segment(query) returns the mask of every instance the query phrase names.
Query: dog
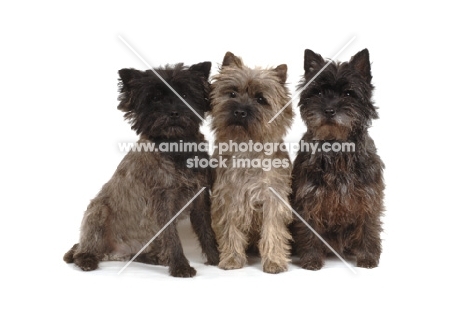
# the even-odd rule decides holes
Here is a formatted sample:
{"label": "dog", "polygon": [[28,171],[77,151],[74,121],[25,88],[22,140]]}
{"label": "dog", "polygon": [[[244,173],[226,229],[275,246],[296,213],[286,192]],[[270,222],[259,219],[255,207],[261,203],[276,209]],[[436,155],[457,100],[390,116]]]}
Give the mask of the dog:
{"label": "dog", "polygon": [[[215,236],[211,226],[209,190],[212,184],[212,169],[188,168],[186,164],[187,159],[197,156],[201,158],[208,158],[208,152],[195,150],[188,152],[134,151],[126,155],[110,180],[90,203],[82,219],[80,239],[63,258],[68,263],[74,263],[85,271],[97,269],[99,261],[114,260],[127,260],[136,254],[154,236],[204,187],[205,188],[187,208],[183,214],[189,213],[192,225],[207,259],[207,264],[214,265],[219,264],[219,255]],[[121,69],[119,73],[120,79],[120,92],[118,109],[125,112],[125,117],[139,136],[139,144],[153,144],[156,149],[165,143],[174,142],[201,143],[206,141],[200,131],[201,119],[150,70]],[[201,116],[210,109],[209,100],[210,86],[208,80],[211,68],[211,62],[204,62],[189,67],[179,64],[156,68],[155,71]],[[189,263],[183,252],[175,220],[135,259],[140,262],[169,266],[170,275],[177,277],[193,277],[197,272]]]}
{"label": "dog", "polygon": [[[314,153],[309,150],[300,150],[294,162],[292,177],[292,188],[291,203],[294,210],[337,252],[349,258],[355,258],[358,267],[373,268],[378,266],[381,252],[381,238],[382,224],[380,219],[383,214],[384,183],[383,176],[384,165],[377,153],[375,145],[368,133],[372,120],[378,118],[377,109],[372,100],[373,87],[369,52],[365,49],[357,53],[347,62],[333,62],[311,82],[309,81],[327,64],[321,56],[306,48],[304,60],[305,74],[298,88],[304,88],[300,96],[299,105],[301,116],[308,128],[300,143],[319,143],[321,150]],[[299,257],[301,267],[310,270],[319,270],[324,266],[324,259],[330,252],[324,243],[300,220],[296,218],[291,226],[294,242],[294,247]],[[354,144],[354,152],[334,151],[325,152],[323,147],[329,150],[332,144],[337,151],[342,143]]]}
{"label": "dog", "polygon": [[[220,165],[216,168],[212,196],[212,223],[219,246],[220,256],[219,268],[227,270],[242,268],[247,262],[246,250],[260,253],[263,271],[274,274],[286,271],[290,255],[290,244],[291,236],[287,226],[292,220],[292,211],[269,188],[273,189],[286,201],[290,192],[292,163],[287,152],[279,150],[272,152],[243,151],[233,148],[221,154],[219,146],[221,143],[242,144],[283,143],[283,138],[292,122],[293,112],[291,105],[286,106],[290,99],[290,95],[286,86],[287,66],[283,64],[273,68],[264,69],[258,68],[252,69],[244,65],[242,59],[227,51],[218,75],[212,78],[211,104],[212,128],[214,135],[216,148],[212,157],[226,162],[224,167]],[[269,170],[267,164],[276,161],[277,165]],[[268,122],[283,108],[285,109],[270,123]]]}

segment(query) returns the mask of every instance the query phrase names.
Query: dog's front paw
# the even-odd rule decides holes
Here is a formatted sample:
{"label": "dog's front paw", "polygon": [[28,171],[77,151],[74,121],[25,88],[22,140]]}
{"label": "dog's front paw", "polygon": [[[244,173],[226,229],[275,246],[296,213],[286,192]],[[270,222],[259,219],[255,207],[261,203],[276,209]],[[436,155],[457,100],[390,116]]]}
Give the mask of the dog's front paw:
{"label": "dog's front paw", "polygon": [[357,258],[357,267],[367,268],[369,269],[374,268],[378,266],[378,260],[369,257],[365,257],[363,258]]}
{"label": "dog's front paw", "polygon": [[176,277],[185,277],[183,278],[194,277],[196,274],[196,270],[192,267],[188,265],[182,265],[180,266],[176,266],[172,268],[170,268],[170,275]]}
{"label": "dog's front paw", "polygon": [[219,264],[220,260],[219,261],[219,256],[215,256],[211,257],[208,257],[206,263],[204,264],[208,265],[217,266]]}
{"label": "dog's front paw", "polygon": [[314,271],[319,270],[323,267],[324,263],[323,259],[318,257],[314,257],[306,260],[305,259],[301,259],[300,264],[301,267],[308,270],[312,270]]}
{"label": "dog's front paw", "polygon": [[287,271],[288,267],[287,268],[287,263],[281,264],[276,263],[271,261],[266,261],[263,265],[263,271],[267,273],[276,274],[286,271]]}
{"label": "dog's front paw", "polygon": [[205,264],[208,265],[216,266],[218,265],[220,261],[219,257],[219,253],[217,249],[213,249],[213,250],[206,253],[207,260]]}
{"label": "dog's front paw", "polygon": [[88,253],[79,253],[74,255],[73,259],[76,265],[80,267],[83,271],[89,271],[97,269],[99,262],[98,258],[94,254]]}
{"label": "dog's front paw", "polygon": [[238,269],[242,268],[245,264],[246,263],[246,259],[237,255],[235,256],[230,256],[226,258],[221,260],[218,266],[219,268],[227,270]]}

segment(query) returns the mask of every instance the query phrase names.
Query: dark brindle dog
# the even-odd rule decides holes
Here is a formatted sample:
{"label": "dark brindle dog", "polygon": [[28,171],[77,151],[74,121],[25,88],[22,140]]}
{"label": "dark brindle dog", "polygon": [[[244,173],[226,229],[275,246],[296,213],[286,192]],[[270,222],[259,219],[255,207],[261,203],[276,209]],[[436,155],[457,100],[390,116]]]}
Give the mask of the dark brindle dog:
{"label": "dark brindle dog", "polygon": [[[384,166],[378,155],[373,141],[367,132],[372,120],[379,116],[371,99],[373,87],[368,51],[366,49],[356,54],[349,62],[330,64],[301,94],[299,105],[302,118],[307,126],[307,131],[302,139],[304,142],[355,143],[355,152],[299,152],[294,164],[292,179],[292,206],[337,252],[357,258],[357,267],[373,268],[378,265],[381,252],[381,223],[380,218],[384,209],[383,204],[384,191],[383,170]],[[297,218],[292,225],[295,247],[300,257],[300,264],[304,269],[316,270],[321,269],[329,249]],[[326,63],[322,57],[310,50],[306,50],[304,65],[305,72],[303,81],[299,87],[303,87]]]}
{"label": "dark brindle dog", "polygon": [[[209,264],[218,265],[219,257],[214,233],[211,227],[209,191],[211,187],[212,179],[210,169],[189,169],[186,164],[187,159],[196,156],[200,158],[208,158],[207,152],[175,152],[169,153],[149,151],[131,151],[125,157],[110,180],[91,202],[86,211],[82,222],[80,240],[63,258],[66,262],[75,264],[85,271],[97,269],[99,261],[110,260],[127,260],[140,250],[202,188],[207,187],[187,209],[193,226]],[[125,117],[140,136],[138,143],[152,143],[157,147],[163,143],[180,141],[200,143],[205,141],[199,129],[201,120],[150,70],[144,72],[132,69],[121,69],[119,73],[121,81],[121,89],[119,109],[126,113]],[[211,69],[211,62],[204,62],[188,68],[181,64],[155,69],[186,101],[199,115],[203,115],[209,108],[209,84],[207,80]],[[153,264],[169,265],[170,275],[178,277],[193,277],[196,273],[184,255],[174,220],[145,250],[136,260]]]}

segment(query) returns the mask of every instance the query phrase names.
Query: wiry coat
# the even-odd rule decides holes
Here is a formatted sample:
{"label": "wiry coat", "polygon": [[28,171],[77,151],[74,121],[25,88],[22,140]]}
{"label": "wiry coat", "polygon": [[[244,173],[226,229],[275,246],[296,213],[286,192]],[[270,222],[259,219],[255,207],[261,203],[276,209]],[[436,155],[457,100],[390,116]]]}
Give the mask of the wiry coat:
{"label": "wiry coat", "polygon": [[[287,152],[278,151],[268,156],[263,152],[242,152],[238,150],[230,150],[221,154],[217,148],[212,157],[220,160],[227,159],[226,167],[217,167],[212,196],[212,220],[220,251],[220,269],[235,269],[243,267],[247,263],[246,249],[250,248],[258,250],[262,259],[263,271],[270,273],[278,273],[286,270],[289,259],[289,244],[291,237],[287,227],[292,220],[292,212],[269,188],[273,188],[285,201],[290,193],[290,174],[292,166]],[[291,106],[287,107],[272,123],[267,123],[290,99],[285,85],[287,66],[282,65],[272,69],[251,69],[245,66],[239,58],[228,52],[225,56],[220,73],[213,78],[211,97],[212,101],[212,124],[217,144],[232,141],[238,143],[251,141],[260,143],[273,142],[280,143],[291,123],[293,114]],[[259,160],[279,160],[287,163],[278,168],[265,169],[249,167],[238,168],[238,159]]]}
{"label": "wiry coat", "polygon": [[[372,119],[377,118],[377,112],[371,100],[372,90],[369,56],[367,50],[363,50],[352,58],[349,62],[332,64],[327,68],[302,92],[299,104],[302,116],[307,126],[307,131],[301,140],[308,143],[322,143],[326,141],[331,143],[352,142],[355,146],[355,152],[319,152],[313,153],[305,151],[299,152],[295,160],[292,176],[292,206],[307,223],[338,252],[357,259],[357,266],[370,268],[378,266],[381,250],[381,242],[380,238],[384,191],[383,170],[384,166],[367,131]],[[303,268],[314,270],[321,269],[329,249],[297,218],[292,225],[295,247],[300,257],[300,263]],[[301,88],[325,65],[323,57],[306,49],[304,67],[305,73]]]}
{"label": "wiry coat", "polygon": [[[205,189],[184,212],[189,215],[209,264],[218,264],[219,258],[216,241],[211,226],[209,192],[212,182],[212,173],[210,169],[189,169],[186,164],[186,159],[195,157],[208,158],[207,152],[180,152],[130,151],[124,158],[110,180],[90,203],[84,215],[81,227],[80,241],[65,255],[64,260],[69,263],[73,262],[85,271],[96,269],[100,260],[127,260],[139,251],[159,230],[163,228],[190,199],[205,186]],[[124,111],[134,130],[140,135],[139,143],[153,144],[157,149],[162,143],[173,142],[204,142],[204,136],[199,132],[200,119],[187,107],[149,70],[145,72],[132,69],[123,69],[119,71],[121,81],[120,110]],[[202,116],[209,107],[208,97],[209,87],[207,80],[212,63],[206,62],[187,68],[180,64],[156,70]],[[168,265],[172,276],[191,277],[196,273],[185,258],[174,221],[151,243],[136,260],[153,264]]]}

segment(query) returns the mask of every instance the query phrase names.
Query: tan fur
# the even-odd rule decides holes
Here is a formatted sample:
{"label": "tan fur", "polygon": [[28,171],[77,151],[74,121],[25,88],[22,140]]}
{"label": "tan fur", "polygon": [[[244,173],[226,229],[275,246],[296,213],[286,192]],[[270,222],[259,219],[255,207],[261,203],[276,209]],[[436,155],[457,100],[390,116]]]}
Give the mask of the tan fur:
{"label": "tan fur", "polygon": [[[229,152],[221,154],[216,149],[212,158],[227,159],[227,168],[217,168],[212,195],[212,224],[218,241],[220,253],[220,268],[227,269],[241,268],[247,263],[246,249],[251,246],[258,248],[262,260],[263,270],[269,273],[277,273],[287,270],[290,248],[289,244],[291,237],[287,227],[292,220],[292,211],[268,189],[272,187],[285,201],[290,193],[291,173],[292,166],[287,152],[278,151],[269,156],[261,152]],[[211,96],[212,102],[212,127],[215,133],[216,143],[232,141],[241,142],[283,142],[282,138],[291,124],[293,115],[291,104],[271,124],[267,123],[290,99],[285,83],[287,66],[283,64],[274,69],[249,68],[244,65],[241,59],[228,52],[225,57],[220,73],[214,77]],[[274,159],[287,160],[287,167],[276,168],[266,171],[261,168],[233,168],[233,157],[237,159]],[[238,104],[246,108],[252,116],[247,125],[229,125],[232,117],[232,106]],[[269,105],[262,105],[256,102],[256,96],[260,92],[267,101]],[[230,98],[229,93],[235,90],[238,97]]]}
{"label": "tan fur", "polygon": [[314,139],[319,140],[331,140],[346,141],[347,138],[349,134],[349,129],[343,126],[331,125],[324,125],[317,129],[314,136]]}

